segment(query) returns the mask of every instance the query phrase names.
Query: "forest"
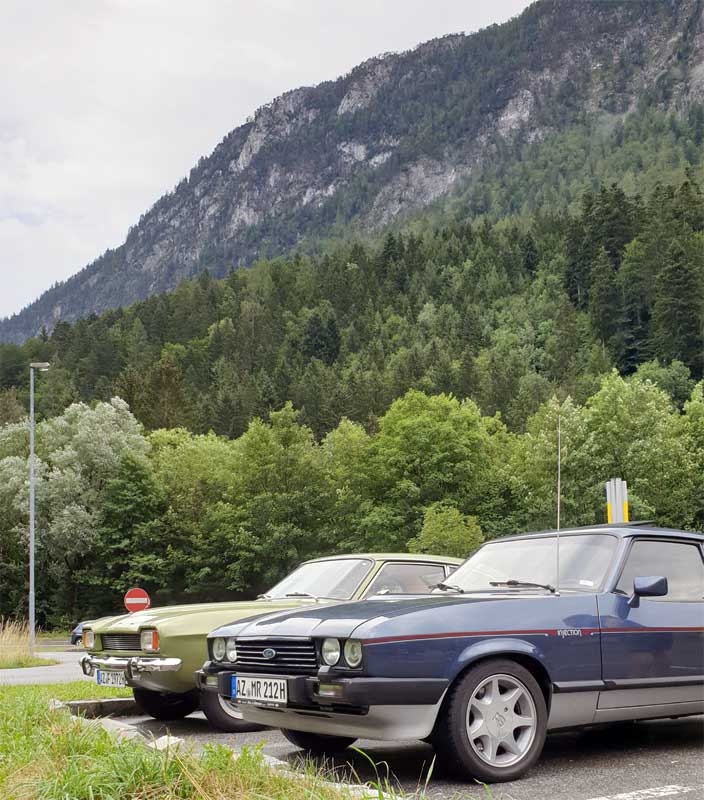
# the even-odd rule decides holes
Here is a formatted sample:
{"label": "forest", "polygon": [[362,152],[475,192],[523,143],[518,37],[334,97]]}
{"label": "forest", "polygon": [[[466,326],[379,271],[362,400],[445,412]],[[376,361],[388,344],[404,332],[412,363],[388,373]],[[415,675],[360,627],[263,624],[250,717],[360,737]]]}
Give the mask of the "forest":
{"label": "forest", "polygon": [[543,211],[493,222],[467,218],[391,231],[378,242],[337,242],[324,255],[262,261],[217,281],[206,272],[173,291],[72,325],[62,323],[21,345],[0,344],[0,615],[20,615],[25,601],[27,513],[27,364],[32,359],[52,362],[37,380],[38,446],[39,611],[42,624],[56,625],[117,609],[123,589],[136,582],[151,591],[158,603],[249,596],[259,593],[302,559],[333,551],[408,550],[464,555],[484,538],[555,525],[558,413],[562,427],[563,524],[604,522],[603,481],[615,476],[628,480],[633,516],[687,529],[704,527],[704,196],[693,174],[675,185],[657,184],[643,197],[608,183],[584,194],[576,211]]}
{"label": "forest", "polygon": [[[605,522],[604,479],[616,475],[628,480],[632,516],[666,525],[699,529],[704,525],[702,478],[704,471],[704,386],[699,382],[680,411],[654,379],[679,384],[681,368],[663,369],[650,364],[627,379],[610,372],[585,404],[550,398],[529,418],[522,433],[511,433],[498,416],[484,416],[473,400],[411,389],[392,403],[371,431],[345,418],[319,440],[290,403],[251,423],[238,439],[172,428],[146,434],[123,400],[73,405],[38,426],[38,612],[40,624],[54,626],[119,610],[123,592],[135,583],[149,590],[156,604],[256,596],[303,559],[336,552],[385,551],[435,552],[465,556],[484,539],[525,530],[554,527],[556,515],[557,417],[561,422],[562,520],[564,525]],[[28,425],[26,419],[0,428],[0,615],[20,615],[26,598],[26,536]]]}
{"label": "forest", "polygon": [[680,408],[704,369],[704,196],[693,178],[675,186],[657,185],[645,198],[630,196],[613,183],[584,195],[578,212],[537,213],[527,218],[506,218],[495,223],[460,221],[423,231],[390,232],[376,245],[337,243],[322,257],[298,255],[288,260],[261,261],[216,281],[206,272],[166,294],[72,324],[58,322],[52,332],[18,345],[0,344],[0,423],[19,421],[27,407],[28,361],[49,360],[53,368],[38,382],[38,410],[43,417],[58,416],[71,402],[123,398],[147,430],[177,427],[234,438],[243,434],[253,416],[262,418],[290,400],[318,439],[334,428],[344,416],[372,432],[392,401],[410,389],[473,398],[485,416],[498,415],[511,431],[521,432],[530,416],[552,395],[582,403],[598,389],[600,377],[615,367],[623,376],[652,361],[651,370],[667,367],[664,387]]}

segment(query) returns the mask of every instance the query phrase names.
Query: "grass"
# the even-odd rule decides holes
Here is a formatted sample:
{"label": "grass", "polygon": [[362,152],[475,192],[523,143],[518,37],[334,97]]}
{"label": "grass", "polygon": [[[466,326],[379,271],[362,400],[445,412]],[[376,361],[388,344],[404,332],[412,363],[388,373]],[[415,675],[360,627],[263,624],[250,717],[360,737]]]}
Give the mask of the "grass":
{"label": "grass", "polygon": [[[158,752],[137,741],[117,741],[96,723],[81,724],[64,709],[49,709],[48,698],[65,700],[120,696],[125,690],[104,689],[85,682],[61,685],[0,687],[0,800],[352,800],[352,792],[325,782],[324,775],[307,765],[298,777],[273,770],[265,761],[258,747],[245,749],[235,761],[231,750],[223,746],[208,746],[200,757],[188,752]],[[369,789],[369,798],[381,798],[381,790]]]}
{"label": "grass", "polygon": [[0,657],[0,670],[42,666],[51,666],[59,663],[58,661],[41,657],[33,656],[22,656],[14,658],[5,658],[4,655]]}
{"label": "grass", "polygon": [[4,669],[52,665],[59,662],[34,656],[30,653],[29,637],[29,629],[26,623],[0,619],[0,669]]}
{"label": "grass", "polygon": [[42,630],[38,632],[38,637],[39,641],[46,640],[63,640],[61,641],[69,640],[73,630],[67,629],[57,629],[59,628],[51,630]]}
{"label": "grass", "polygon": [[91,682],[81,680],[69,683],[63,683],[40,685],[14,685],[0,686],[0,720],[2,715],[5,702],[14,702],[18,700],[47,703],[51,699],[67,702],[75,700],[107,699],[133,696],[130,688],[114,688],[99,686]]}

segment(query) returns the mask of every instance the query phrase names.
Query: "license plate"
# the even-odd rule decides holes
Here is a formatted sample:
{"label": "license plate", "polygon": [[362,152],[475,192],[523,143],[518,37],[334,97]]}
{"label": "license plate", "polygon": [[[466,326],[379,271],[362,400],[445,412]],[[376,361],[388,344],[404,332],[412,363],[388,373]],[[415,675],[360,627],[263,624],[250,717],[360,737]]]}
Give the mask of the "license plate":
{"label": "license plate", "polygon": [[259,705],[282,706],[287,705],[287,680],[261,675],[232,675],[231,680],[231,698],[239,703],[246,703]]}
{"label": "license plate", "polygon": [[124,672],[100,670],[96,670],[96,683],[101,686],[118,687],[126,687],[126,681]]}

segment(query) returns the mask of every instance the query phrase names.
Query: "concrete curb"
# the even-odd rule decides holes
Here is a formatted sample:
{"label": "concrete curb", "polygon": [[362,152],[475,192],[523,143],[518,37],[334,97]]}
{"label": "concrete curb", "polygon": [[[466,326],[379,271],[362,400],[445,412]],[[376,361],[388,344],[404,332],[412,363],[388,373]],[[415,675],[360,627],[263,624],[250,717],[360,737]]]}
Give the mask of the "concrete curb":
{"label": "concrete curb", "polygon": [[49,705],[52,710],[61,709],[66,709],[83,725],[91,726],[98,725],[120,740],[139,740],[146,746],[159,751],[179,749],[188,745],[184,739],[167,735],[157,738],[147,738],[134,725],[111,718],[108,714],[126,715],[136,710],[136,705],[131,698],[117,698],[108,700],[62,702],[55,700],[50,700]]}
{"label": "concrete curb", "polygon": [[[189,746],[185,739],[166,735],[156,738],[149,738],[131,724],[114,719],[110,715],[124,715],[136,710],[136,703],[130,698],[117,698],[108,700],[62,702],[57,700],[49,700],[49,706],[51,710],[66,709],[83,725],[92,726],[98,725],[120,740],[139,740],[146,746],[159,751],[175,751]],[[362,784],[347,784],[331,781],[320,781],[323,785],[347,792],[351,798],[362,800],[388,796]],[[266,764],[279,773],[298,781],[302,774],[291,769],[290,764],[280,759],[263,754],[263,758]],[[240,751],[232,750],[232,758],[236,760],[242,755]]]}
{"label": "concrete curb", "polygon": [[[350,797],[359,798],[359,800],[372,800],[376,798],[383,798],[390,797],[385,792],[360,784],[349,784],[338,782],[325,780],[320,782],[325,786],[348,792]],[[301,775],[290,768],[290,764],[280,759],[263,754],[263,758],[266,764],[267,764],[281,774],[294,779],[300,779]],[[237,759],[238,753],[233,750],[233,757]]]}
{"label": "concrete curb", "polygon": [[122,716],[136,713],[138,708],[136,702],[131,698],[114,698],[110,699],[73,701],[66,702],[66,705],[74,715],[80,714],[85,717],[91,719],[110,716]]}

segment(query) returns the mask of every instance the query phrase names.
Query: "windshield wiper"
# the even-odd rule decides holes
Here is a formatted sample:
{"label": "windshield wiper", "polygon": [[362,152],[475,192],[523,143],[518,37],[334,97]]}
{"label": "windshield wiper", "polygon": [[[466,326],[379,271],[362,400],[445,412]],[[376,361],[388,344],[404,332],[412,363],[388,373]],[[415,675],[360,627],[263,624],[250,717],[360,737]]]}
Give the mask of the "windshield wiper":
{"label": "windshield wiper", "polygon": [[549,584],[537,583],[512,579],[504,581],[493,581],[489,582],[491,586],[523,587],[532,588],[542,588],[554,593],[556,592],[556,588]]}
{"label": "windshield wiper", "polygon": [[285,595],[287,597],[306,597],[318,600],[318,597],[310,593],[306,592],[292,592]]}
{"label": "windshield wiper", "polygon": [[441,582],[436,584],[431,588],[437,588],[443,591],[455,591],[459,593],[465,593],[465,590],[456,585]]}
{"label": "windshield wiper", "polygon": [[271,597],[269,594],[263,593],[258,595],[257,594],[257,599],[271,599]]}

